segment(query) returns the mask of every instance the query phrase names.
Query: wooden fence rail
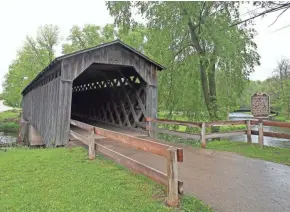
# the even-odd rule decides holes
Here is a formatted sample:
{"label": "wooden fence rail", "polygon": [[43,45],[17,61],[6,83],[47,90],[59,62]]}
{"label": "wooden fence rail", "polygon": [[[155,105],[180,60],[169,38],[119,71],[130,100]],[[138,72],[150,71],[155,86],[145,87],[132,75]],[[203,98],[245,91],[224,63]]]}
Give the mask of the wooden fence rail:
{"label": "wooden fence rail", "polygon": [[[103,154],[106,157],[113,160],[118,163],[128,168],[137,173],[142,174],[161,184],[167,186],[167,204],[170,206],[177,206],[179,201],[179,194],[183,194],[183,182],[178,180],[178,162],[183,162],[183,149],[151,141],[147,139],[140,138],[101,128],[97,127],[74,120],[71,120],[71,124],[77,127],[85,130],[89,132],[94,132],[94,136],[85,137],[71,130],[70,135],[76,139],[81,141],[89,146],[89,158],[94,160],[95,156],[95,152]],[[158,155],[162,156],[167,158],[167,175],[155,169],[137,161],[113,150],[99,143],[95,136],[99,138],[108,138],[118,142],[121,142],[134,148],[138,149]]]}
{"label": "wooden fence rail", "polygon": [[[290,128],[290,123],[281,122],[264,120],[260,119],[248,120],[240,120],[224,121],[202,122],[191,122],[174,120],[146,118],[146,121],[149,122],[147,129],[150,133],[150,131],[159,133],[163,133],[173,135],[181,137],[188,139],[200,140],[202,148],[206,148],[206,139],[221,138],[247,134],[247,143],[252,143],[252,135],[258,135],[258,139],[260,147],[264,147],[264,136],[273,137],[277,138],[290,139],[290,134],[273,132],[264,132],[264,126],[269,126],[286,128]],[[153,126],[150,122],[159,124],[178,125],[190,127],[196,127],[200,128],[200,133],[196,134],[167,129],[161,128],[156,127],[158,126],[152,127]],[[207,133],[206,130],[207,127],[220,126],[233,126],[235,125],[245,125],[246,130],[234,130],[226,132]],[[252,130],[251,127],[258,124],[258,130]]]}

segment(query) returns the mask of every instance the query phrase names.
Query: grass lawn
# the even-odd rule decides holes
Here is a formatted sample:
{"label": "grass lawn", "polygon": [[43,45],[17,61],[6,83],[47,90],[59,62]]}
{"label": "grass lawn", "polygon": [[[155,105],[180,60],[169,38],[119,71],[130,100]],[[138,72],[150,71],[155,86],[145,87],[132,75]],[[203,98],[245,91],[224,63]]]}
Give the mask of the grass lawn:
{"label": "grass lawn", "polygon": [[0,131],[11,132],[18,132],[19,127],[20,111],[22,110],[17,109],[13,109],[4,112],[0,112]]}
{"label": "grass lawn", "polygon": [[208,142],[207,144],[207,148],[210,149],[226,151],[230,152],[234,152],[248,157],[261,159],[264,160],[283,164],[288,165],[290,165],[290,149],[273,147],[266,146],[265,145],[263,149],[260,148],[258,144],[249,144],[240,142],[236,142],[226,141],[222,140],[224,141],[218,141]]}
{"label": "grass lawn", "polygon": [[282,115],[279,115],[274,117],[274,121],[281,121],[286,122],[290,122],[290,120],[286,118],[286,117]]}
{"label": "grass lawn", "polygon": [[207,212],[211,210],[200,201],[192,197],[182,197],[179,209],[166,207],[163,203],[166,195],[163,187],[140,175],[135,174],[110,161],[100,157],[93,161],[87,160],[87,151],[81,148],[76,148],[68,149],[64,148],[48,149],[36,149],[16,148],[11,149],[6,152],[0,151],[0,211],[25,211],[29,212],[38,211],[105,211],[130,211],[134,212],[141,211],[155,212],[160,211],[203,211]]}

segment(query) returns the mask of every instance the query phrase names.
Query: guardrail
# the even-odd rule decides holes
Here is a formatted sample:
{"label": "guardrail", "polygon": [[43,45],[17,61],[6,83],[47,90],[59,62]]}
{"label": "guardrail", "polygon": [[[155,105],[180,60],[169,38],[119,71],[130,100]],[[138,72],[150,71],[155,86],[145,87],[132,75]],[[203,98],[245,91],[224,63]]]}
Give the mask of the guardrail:
{"label": "guardrail", "polygon": [[[177,136],[182,137],[188,139],[201,140],[201,148],[206,148],[206,143],[207,139],[222,138],[247,134],[247,143],[252,143],[251,135],[258,135],[258,140],[261,147],[265,146],[264,145],[264,136],[279,138],[290,139],[290,134],[281,133],[273,132],[265,132],[262,126],[269,126],[286,128],[290,128],[290,123],[282,122],[271,121],[259,119],[251,120],[240,120],[224,121],[202,122],[193,122],[173,120],[163,119],[146,118],[147,123],[146,128],[149,132],[149,134],[153,132],[158,133],[163,133]],[[200,129],[198,134],[184,132],[173,130],[160,128],[155,124],[162,124],[177,125],[196,128]],[[211,133],[207,133],[206,130],[208,127],[219,126],[233,126],[236,125],[245,125],[245,130],[235,130],[224,132]],[[258,125],[258,130],[252,130],[250,126]]]}
{"label": "guardrail", "polygon": [[[111,159],[120,164],[136,172],[144,175],[161,184],[167,186],[167,201],[166,201],[169,206],[177,206],[179,201],[178,199],[179,195],[183,193],[183,182],[178,180],[178,162],[183,162],[183,149],[151,141],[147,139],[140,138],[133,136],[97,127],[84,123],[72,119],[70,124],[90,132],[89,137],[85,137],[76,132],[72,130],[70,131],[70,135],[78,140],[82,141],[84,143],[89,146],[89,159],[95,159],[95,153],[101,153],[106,157]],[[144,164],[126,156],[111,149],[101,144],[100,144],[99,140],[104,138],[113,140],[119,142],[121,142],[134,148],[155,154],[167,158],[167,174],[166,174]]]}

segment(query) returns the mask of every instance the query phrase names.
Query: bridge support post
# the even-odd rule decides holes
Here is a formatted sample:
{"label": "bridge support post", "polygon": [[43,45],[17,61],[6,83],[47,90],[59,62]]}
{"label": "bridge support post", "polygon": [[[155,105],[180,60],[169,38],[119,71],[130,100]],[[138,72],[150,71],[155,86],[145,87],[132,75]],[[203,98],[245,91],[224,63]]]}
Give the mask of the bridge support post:
{"label": "bridge support post", "polygon": [[247,131],[247,143],[250,144],[252,143],[251,132],[251,124],[250,120],[248,120],[246,121]]}
{"label": "bridge support post", "polygon": [[29,122],[25,121],[22,117],[21,119],[20,124],[20,131],[19,135],[20,133],[18,140],[19,138],[18,142],[21,143],[23,143],[25,145],[29,145],[29,139],[30,141],[29,134],[29,128],[30,130],[29,124],[30,126]]}
{"label": "bridge support post", "polygon": [[178,169],[177,152],[177,148],[173,147],[172,147],[168,149],[168,152],[169,154],[167,158],[167,170],[168,186],[167,204],[174,207],[178,205],[179,201],[178,200]]}

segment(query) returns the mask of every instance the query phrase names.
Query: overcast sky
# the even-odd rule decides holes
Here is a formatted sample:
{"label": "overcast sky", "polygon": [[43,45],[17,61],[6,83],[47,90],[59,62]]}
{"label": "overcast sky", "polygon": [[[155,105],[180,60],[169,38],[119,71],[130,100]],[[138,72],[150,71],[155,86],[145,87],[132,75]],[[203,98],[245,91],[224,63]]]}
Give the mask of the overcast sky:
{"label": "overcast sky", "polygon": [[[64,39],[68,35],[70,28],[75,24],[81,26],[85,24],[94,24],[102,26],[108,23],[113,23],[113,19],[109,15],[104,1],[96,0],[84,0],[80,1],[74,0],[51,0],[47,1],[35,0],[8,0],[4,1],[0,1],[0,24],[1,30],[0,45],[1,49],[0,54],[0,91],[2,91],[2,84],[4,75],[8,70],[8,66],[15,57],[17,50],[21,47],[26,35],[35,35],[37,30],[38,26],[46,24],[54,24],[60,26],[60,34]],[[290,58],[290,26],[278,31],[275,31],[290,24],[290,10],[283,15],[278,20],[273,26],[268,27],[277,17],[277,12],[262,18],[257,18],[255,22],[258,34],[255,39],[258,46],[258,52],[261,56],[261,66],[256,67],[255,73],[251,74],[251,79],[256,80],[263,80],[270,76],[278,61],[282,56]],[[241,9],[242,19],[248,18],[250,14],[243,14],[254,8],[248,6]],[[60,53],[60,49],[58,49],[58,57]]]}

